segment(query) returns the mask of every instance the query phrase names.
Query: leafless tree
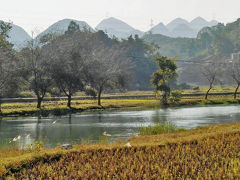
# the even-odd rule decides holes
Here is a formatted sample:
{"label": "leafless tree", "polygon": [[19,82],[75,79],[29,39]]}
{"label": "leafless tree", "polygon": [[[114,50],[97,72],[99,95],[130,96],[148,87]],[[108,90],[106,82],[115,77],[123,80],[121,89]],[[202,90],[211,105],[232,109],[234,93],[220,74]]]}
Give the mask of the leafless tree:
{"label": "leafless tree", "polygon": [[23,70],[22,74],[24,78],[28,83],[29,89],[33,91],[37,97],[37,108],[41,108],[41,104],[47,92],[52,84],[52,80],[50,74],[49,60],[48,57],[46,57],[44,49],[40,42],[34,39],[33,39],[28,43],[28,47],[23,49],[21,52],[21,55],[24,60],[22,65],[23,69]]}
{"label": "leafless tree", "polygon": [[104,90],[111,89],[120,89],[126,87],[129,81],[131,76],[131,72],[130,72],[132,67],[130,59],[129,59],[125,56],[124,55],[126,51],[126,49],[117,45],[107,46],[103,44],[94,49],[91,61],[87,62],[89,63],[88,70],[89,71],[84,74],[87,74],[87,80],[90,86],[96,90],[97,91],[98,101],[98,105],[102,106],[101,105],[101,95]]}
{"label": "leafless tree", "polygon": [[202,68],[202,73],[205,78],[208,82],[209,83],[209,87],[206,93],[205,98],[207,101],[208,95],[210,91],[213,87],[213,85],[215,82],[217,78],[218,70],[219,72],[217,64],[213,62],[209,62],[205,64],[204,64]]}
{"label": "leafless tree", "polygon": [[238,90],[240,86],[240,60],[229,60],[226,65],[227,71],[227,72],[230,76],[236,83],[237,84],[235,90],[234,95],[234,99],[236,99]]}
{"label": "leafless tree", "polygon": [[62,36],[57,38],[46,46],[46,51],[49,56],[50,53],[51,69],[51,75],[55,82],[58,88],[68,97],[68,101],[67,106],[72,109],[71,104],[72,96],[78,91],[83,91],[85,86],[83,74],[85,66],[85,62],[88,60],[91,53],[90,45],[91,41],[89,41],[88,36],[88,32],[76,32],[72,34],[66,34]]}

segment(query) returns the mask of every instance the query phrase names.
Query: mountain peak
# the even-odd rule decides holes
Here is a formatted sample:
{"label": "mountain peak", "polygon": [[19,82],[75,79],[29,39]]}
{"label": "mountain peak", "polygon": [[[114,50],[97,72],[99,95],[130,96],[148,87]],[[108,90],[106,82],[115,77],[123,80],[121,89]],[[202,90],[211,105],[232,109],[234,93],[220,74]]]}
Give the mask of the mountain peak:
{"label": "mountain peak", "polygon": [[151,29],[150,31],[154,34],[161,34],[166,36],[170,36],[170,32],[166,26],[161,22],[162,23],[160,23],[152,28]]}
{"label": "mountain peak", "polygon": [[130,35],[134,35],[136,34],[140,36],[143,35],[143,32],[140,31],[135,29],[134,28],[123,21],[113,17],[111,17],[106,19],[105,19],[100,22],[96,27],[97,30],[101,30],[106,32],[109,36],[115,36],[119,38],[126,38],[130,36]]}
{"label": "mountain peak", "polygon": [[118,19],[113,17],[112,17],[105,19],[100,22],[97,26],[96,29],[101,30],[106,30],[110,28],[121,28],[123,30],[130,30],[128,29],[134,30],[134,28],[129,25],[121,20]]}
{"label": "mountain peak", "polygon": [[176,28],[179,24],[188,24],[190,23],[186,20],[181,18],[177,18],[171,21],[171,22],[167,24],[167,28],[171,31]]}
{"label": "mountain peak", "polygon": [[190,23],[186,20],[182,18],[179,17],[175,19],[170,22],[169,24],[172,23],[177,23],[186,24]]}
{"label": "mountain peak", "polygon": [[84,21],[80,21],[72,19],[64,19],[60,20],[53,24],[44,31],[37,36],[36,38],[39,39],[43,36],[47,34],[55,33],[58,34],[63,34],[67,29],[71,21],[75,21],[74,22],[79,25],[80,29],[86,28],[92,31],[93,31],[93,28],[90,26]]}
{"label": "mountain peak", "polygon": [[199,23],[203,24],[206,23],[204,24],[208,23],[205,19],[199,16],[200,17],[198,17],[194,19],[189,23],[194,24],[199,24]]}

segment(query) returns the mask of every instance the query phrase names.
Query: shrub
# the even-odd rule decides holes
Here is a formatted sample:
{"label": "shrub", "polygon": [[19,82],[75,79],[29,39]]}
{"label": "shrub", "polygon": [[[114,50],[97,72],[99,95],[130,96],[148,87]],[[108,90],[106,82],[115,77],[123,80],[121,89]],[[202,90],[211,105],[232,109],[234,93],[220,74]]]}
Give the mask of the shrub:
{"label": "shrub", "polygon": [[38,141],[34,140],[33,139],[32,150],[38,152],[44,147],[44,143],[42,141]]}
{"label": "shrub", "polygon": [[36,97],[34,93],[29,91],[24,91],[20,92],[18,96],[22,98],[31,98]]}
{"label": "shrub", "polygon": [[144,127],[142,126],[139,130],[139,134],[142,135],[151,135],[162,134],[174,132],[185,130],[183,129],[177,128],[176,126],[171,123],[165,123],[161,124],[159,123],[154,126],[150,126]]}
{"label": "shrub", "polygon": [[41,116],[45,117],[49,116],[50,113],[49,110],[46,109],[42,109],[39,111]]}
{"label": "shrub", "polygon": [[67,109],[56,108],[52,110],[52,114],[56,116],[63,115],[65,115],[69,113],[69,110]]}
{"label": "shrub", "polygon": [[97,96],[97,93],[95,89],[91,88],[86,88],[85,90],[85,94],[89,96],[92,96],[95,100]]}
{"label": "shrub", "polygon": [[169,99],[170,103],[176,103],[180,102],[182,98],[182,94],[181,91],[173,91],[172,90],[171,95]]}
{"label": "shrub", "polygon": [[193,90],[199,91],[200,89],[198,85],[197,87],[193,87]]}
{"label": "shrub", "polygon": [[192,86],[186,83],[182,83],[178,85],[178,88],[181,89],[185,90],[192,89]]}

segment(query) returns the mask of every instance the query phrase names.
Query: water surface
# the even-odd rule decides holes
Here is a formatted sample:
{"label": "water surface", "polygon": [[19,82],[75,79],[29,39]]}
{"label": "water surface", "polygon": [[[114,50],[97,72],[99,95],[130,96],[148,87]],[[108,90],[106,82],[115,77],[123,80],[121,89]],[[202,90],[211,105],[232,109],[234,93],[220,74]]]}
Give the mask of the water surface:
{"label": "water surface", "polygon": [[0,120],[0,147],[8,144],[14,137],[21,136],[21,138],[12,144],[22,147],[26,147],[27,145],[32,143],[33,139],[40,141],[44,141],[46,147],[53,147],[65,143],[78,143],[83,141],[97,142],[105,131],[109,134],[111,134],[110,140],[112,141],[118,137],[127,138],[137,134],[139,127],[153,125],[157,123],[170,122],[179,127],[189,129],[199,126],[203,126],[211,124],[228,123],[240,121],[240,105],[232,105],[230,106],[218,106],[196,107],[189,107],[173,108],[152,110],[130,111],[119,111],[99,113],[83,114],[75,114],[58,117],[30,117],[6,119]]}

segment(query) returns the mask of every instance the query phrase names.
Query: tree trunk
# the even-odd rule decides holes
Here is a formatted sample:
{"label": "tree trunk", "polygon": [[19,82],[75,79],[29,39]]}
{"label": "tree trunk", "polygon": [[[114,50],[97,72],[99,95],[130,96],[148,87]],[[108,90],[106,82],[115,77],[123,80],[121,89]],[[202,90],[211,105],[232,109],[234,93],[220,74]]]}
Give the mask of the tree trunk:
{"label": "tree trunk", "polygon": [[37,99],[37,108],[40,109],[41,109],[41,105],[43,98],[39,97]]}
{"label": "tree trunk", "polygon": [[2,113],[2,96],[0,96],[0,116]]}
{"label": "tree trunk", "polygon": [[168,104],[167,101],[167,93],[165,92],[163,92],[162,99],[162,105],[166,106]]}
{"label": "tree trunk", "polygon": [[101,98],[102,88],[100,88],[98,92],[98,105],[101,106]]}
{"label": "tree trunk", "polygon": [[71,104],[72,96],[70,95],[68,95],[68,100],[67,107],[71,109]]}
{"label": "tree trunk", "polygon": [[240,84],[238,84],[235,90],[234,95],[234,99],[236,99],[238,90],[240,85]]}
{"label": "tree trunk", "polygon": [[212,88],[212,85],[210,85],[210,86],[207,92],[206,91],[205,100],[207,100],[209,92]]}

